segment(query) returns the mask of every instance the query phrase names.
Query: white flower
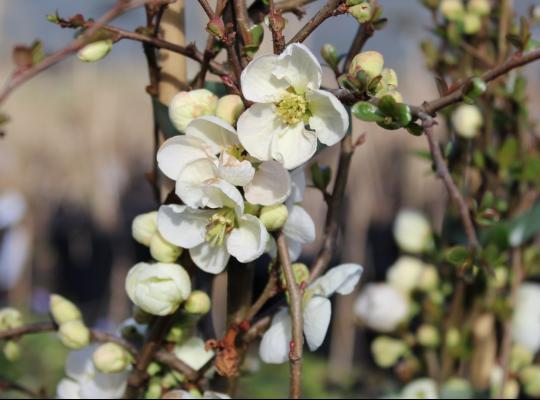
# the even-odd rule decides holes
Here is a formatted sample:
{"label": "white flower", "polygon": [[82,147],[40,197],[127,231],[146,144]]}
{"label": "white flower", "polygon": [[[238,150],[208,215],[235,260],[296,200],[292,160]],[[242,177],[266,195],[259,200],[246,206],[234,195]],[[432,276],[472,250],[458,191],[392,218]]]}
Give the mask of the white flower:
{"label": "white flower", "polygon": [[421,253],[429,248],[432,242],[432,232],[430,224],[426,217],[420,212],[413,210],[406,209],[399,212],[394,225],[394,236],[400,248],[405,251],[416,254]]}
{"label": "white flower", "polygon": [[473,105],[464,105],[459,106],[452,115],[452,123],[458,135],[466,139],[471,139],[477,136],[484,122],[482,114],[479,109],[479,108]]}
{"label": "white flower", "polygon": [[290,195],[291,184],[288,172],[278,162],[264,162],[255,168],[245,155],[244,150],[241,146],[235,129],[231,125],[216,117],[209,116],[199,118],[190,123],[186,130],[186,135],[173,137],[165,142],[160,149],[157,156],[158,164],[162,172],[171,179],[176,181],[176,193],[185,204],[193,208],[201,208],[242,207],[243,199],[237,186],[243,187],[246,199],[253,204],[270,205],[282,202]]}
{"label": "white flower", "polygon": [[405,321],[409,313],[409,306],[408,301],[401,292],[388,284],[383,283],[381,284],[368,284],[356,301],[355,308],[356,315],[370,328],[379,332],[388,333],[394,331],[401,323]]}
{"label": "white flower", "polygon": [[198,371],[210,361],[214,357],[214,352],[206,349],[205,342],[201,339],[197,337],[192,337],[180,345],[175,347],[174,354],[181,360],[194,370]]}
{"label": "white flower", "polygon": [[189,275],[184,268],[176,264],[171,264],[159,263],[155,264],[139,263],[130,270],[126,280],[126,291],[132,302],[146,312],[153,315],[162,316],[173,314],[189,296],[191,292],[191,283]]}
{"label": "white flower", "polygon": [[540,349],[540,284],[526,283],[519,288],[513,320],[513,336],[514,342],[524,347],[533,353],[537,353]]}
{"label": "white flower", "polygon": [[[304,299],[303,318],[304,322],[303,331],[310,351],[316,351],[323,343],[330,323],[332,310],[329,298],[335,293],[346,295],[352,293],[360,279],[363,268],[356,264],[344,264],[332,269],[323,276],[310,285],[306,292]],[[259,354],[264,363],[279,364],[287,361],[292,337],[292,323],[288,309],[283,309],[274,316],[271,326],[262,339]]]}
{"label": "white flower", "polygon": [[439,398],[437,386],[436,382],[431,379],[427,378],[420,378],[410,383],[403,388],[401,395],[401,399],[437,399]]}
{"label": "white flower", "polygon": [[387,273],[387,282],[394,287],[406,294],[416,289],[420,282],[423,272],[425,268],[425,264],[420,260],[414,257],[406,256],[402,256],[391,266]]}
{"label": "white flower", "polygon": [[208,273],[217,274],[221,273],[225,268],[231,255],[243,264],[256,260],[264,253],[269,236],[264,226],[258,218],[248,214],[244,215],[230,208],[225,208],[214,210],[200,210],[177,205],[167,205],[161,207],[158,214],[158,228],[163,237],[170,242],[185,249],[189,249],[191,257],[195,264]]}
{"label": "white flower", "polygon": [[238,132],[239,138],[245,149],[253,156],[262,161],[274,159],[280,162],[288,169],[293,169],[308,161],[315,154],[317,147],[317,139],[328,146],[338,143],[348,131],[349,119],[346,109],[335,96],[326,91],[320,90],[322,79],[322,69],[316,58],[307,47],[301,44],[292,44],[280,55],[269,55],[260,57],[251,62],[243,72],[241,80],[243,93],[246,99],[256,103],[242,114],[238,121]]}
{"label": "white flower", "polygon": [[119,399],[123,397],[127,384],[128,372],[117,373],[113,374],[103,374],[96,370],[92,361],[92,357],[96,349],[94,345],[81,350],[72,352],[68,356],[66,364],[66,373],[67,377],[60,382],[57,387],[57,398],[62,399]]}

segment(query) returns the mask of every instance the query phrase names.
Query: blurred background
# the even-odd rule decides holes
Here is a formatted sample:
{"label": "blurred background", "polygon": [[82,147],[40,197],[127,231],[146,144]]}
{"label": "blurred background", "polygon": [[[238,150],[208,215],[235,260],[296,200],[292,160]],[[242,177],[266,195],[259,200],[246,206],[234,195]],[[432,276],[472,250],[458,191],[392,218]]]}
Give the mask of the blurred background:
{"label": "blurred background", "polygon": [[[123,289],[127,269],[148,255],[131,240],[130,225],[136,215],[156,208],[151,189],[145,178],[152,164],[152,122],[150,98],[145,91],[148,80],[145,59],[140,44],[125,41],[116,45],[111,55],[99,63],[85,64],[73,58],[37,77],[13,94],[3,109],[12,119],[0,141],[0,307],[8,304],[25,308],[33,319],[42,320],[48,308],[48,297],[51,292],[63,294],[80,305],[89,324],[111,330],[130,315],[130,305]],[[341,239],[335,262],[359,262],[367,269],[362,283],[383,278],[386,269],[399,256],[391,234],[394,217],[402,207],[424,210],[439,226],[446,206],[444,189],[432,176],[429,164],[413,156],[414,151],[426,148],[424,140],[401,132],[389,133],[355,121],[355,134],[367,132],[367,142],[356,151],[344,207]],[[419,104],[438,95],[433,78],[426,71],[419,43],[429,37],[430,15],[417,0],[381,0],[390,23],[368,43],[366,49],[375,49],[383,54],[387,66],[395,69],[400,79],[400,90],[408,103]],[[330,390],[347,383],[349,395],[366,396],[382,377],[368,373],[370,362],[362,333],[355,328],[351,310],[355,295],[336,299],[332,334],[318,356],[309,358],[306,397],[321,397],[343,392]],[[72,39],[73,32],[47,22],[45,16],[58,10],[64,18],[79,13],[89,17],[101,15],[113,4],[114,0],[0,0],[0,80],[12,71],[11,51],[14,46],[42,38],[47,53],[59,49]],[[22,362],[10,367],[0,358],[0,373],[35,383],[37,379],[45,383],[51,394],[61,374],[65,352],[52,337],[30,338]],[[328,20],[306,43],[317,53],[323,44],[332,42],[342,53],[347,51],[358,24],[349,15]],[[242,396],[274,397],[286,394],[287,367],[255,367],[265,369],[263,381],[248,377],[241,382]],[[196,1],[186,1],[187,39],[203,49],[206,42],[205,17]],[[317,223],[320,240],[326,212],[320,193],[309,189],[305,205]],[[527,68],[531,79],[528,89],[533,108],[539,104],[538,65]],[[114,24],[133,30],[145,22],[140,9],[118,19]],[[337,152],[330,148],[319,156],[321,163],[336,167]],[[291,15],[287,29],[290,36],[302,24]],[[319,247],[320,241],[306,248],[304,257],[308,262]],[[311,17],[324,1],[318,1],[307,7],[306,19]],[[524,11],[533,1],[519,1],[518,9]],[[328,72],[325,85],[336,86],[333,77]],[[189,63],[189,76],[196,74],[196,66]],[[271,51],[267,42],[261,52]]]}

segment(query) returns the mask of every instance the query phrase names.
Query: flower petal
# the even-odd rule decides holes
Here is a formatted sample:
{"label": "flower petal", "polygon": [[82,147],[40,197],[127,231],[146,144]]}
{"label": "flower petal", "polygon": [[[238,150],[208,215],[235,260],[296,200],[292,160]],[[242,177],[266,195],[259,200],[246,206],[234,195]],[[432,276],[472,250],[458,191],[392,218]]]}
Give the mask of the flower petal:
{"label": "flower petal", "polygon": [[299,43],[295,43],[288,46],[285,50],[279,57],[273,70],[274,75],[279,79],[286,79],[299,95],[305,93],[308,89],[312,90],[316,90],[321,87],[322,79],[322,68],[318,60],[308,48],[304,45]]}
{"label": "flower petal", "polygon": [[347,132],[350,124],[348,112],[342,103],[332,94],[326,91],[317,90],[307,92],[307,99],[309,103],[309,108],[312,115],[309,120],[309,125],[317,134],[318,140],[329,146],[331,146],[339,142]]}
{"label": "flower petal", "polygon": [[80,384],[70,379],[62,379],[58,385],[57,388],[56,398],[61,399],[80,399]]}
{"label": "flower petal", "polygon": [[287,170],[285,170],[281,164],[275,161],[268,161],[262,163],[256,172],[251,184],[247,185],[244,189],[245,198],[251,203],[266,206],[282,203],[289,197],[291,189],[291,179]]}
{"label": "flower petal", "polygon": [[209,202],[209,200],[205,191],[205,182],[217,180],[218,174],[218,170],[214,163],[209,158],[202,158],[194,161],[186,165],[179,175],[176,184],[175,192],[186,205],[192,208],[205,208]]}
{"label": "flower petal", "polygon": [[287,242],[288,245],[289,255],[291,262],[293,262],[297,261],[300,257],[302,253],[303,248],[303,244],[297,241],[293,240],[289,238]]}
{"label": "flower petal", "polygon": [[170,179],[175,180],[187,164],[195,160],[209,157],[209,155],[205,149],[205,143],[198,138],[183,136],[175,136],[164,143],[159,150],[157,154],[157,160],[160,170]]}
{"label": "flower petal", "polygon": [[208,151],[212,154],[219,154],[224,148],[240,144],[234,127],[217,117],[213,116],[204,116],[196,119],[189,124],[186,130],[186,136],[201,139],[208,147]]}
{"label": "flower petal", "polygon": [[325,275],[314,282],[311,287],[316,288],[317,293],[325,297],[330,297],[336,292],[343,295],[347,295],[353,292],[360,279],[363,272],[363,268],[360,265],[348,263],[350,264],[343,264],[328,271]]}
{"label": "flower petal", "polygon": [[271,145],[271,154],[272,158],[282,163],[285,168],[289,170],[294,169],[307,162],[315,153],[317,149],[317,138],[315,133],[304,128],[304,124],[301,122],[295,125],[281,125],[281,129],[274,135]]}
{"label": "flower petal", "polygon": [[200,370],[214,356],[214,352],[206,349],[205,342],[201,338],[193,337],[174,348],[174,354],[181,360],[196,371]]}
{"label": "flower petal", "polygon": [[266,229],[259,219],[251,215],[246,214],[240,219],[238,228],[232,231],[227,240],[227,248],[229,253],[242,263],[245,263],[253,261],[260,257],[265,251],[269,236]]}
{"label": "flower petal", "polygon": [[190,254],[193,261],[199,268],[208,273],[213,274],[218,274],[224,271],[226,267],[230,257],[225,244],[215,247],[205,242],[198,246],[191,249]]}
{"label": "flower petal", "polygon": [[87,399],[119,399],[123,397],[127,384],[127,379],[128,373],[126,372],[110,374],[105,374],[97,372],[92,380],[86,381],[81,384],[81,397]]}
{"label": "flower petal", "polygon": [[241,161],[224,151],[219,159],[218,172],[221,178],[235,186],[243,186],[247,185],[252,181],[256,171],[251,163],[247,160]]}
{"label": "flower petal", "polygon": [[303,314],[304,320],[304,334],[310,350],[313,351],[317,350],[324,342],[330,323],[332,311],[331,307],[331,303],[327,298],[315,296],[305,306]]}
{"label": "flower petal", "polygon": [[278,131],[281,123],[275,111],[275,106],[271,104],[255,104],[243,113],[240,117],[237,124],[238,136],[241,143],[251,156],[263,161],[271,160],[271,146],[273,137],[276,131]]}
{"label": "flower petal", "polygon": [[281,364],[287,362],[290,347],[290,343],[292,339],[292,322],[288,310],[284,308],[274,316],[271,326],[264,335],[260,345],[259,354],[262,361],[269,364]]}
{"label": "flower petal", "polygon": [[71,351],[68,355],[65,366],[66,374],[68,377],[76,381],[80,381],[93,372],[94,369],[92,361],[92,356],[97,347],[95,346],[88,346],[88,347],[75,351]]}
{"label": "flower petal", "polygon": [[258,103],[271,103],[279,101],[290,85],[285,79],[278,79],[273,75],[273,71],[276,65],[277,60],[277,56],[272,55],[260,56],[254,60],[246,67],[242,73],[241,79],[242,91],[246,99]]}
{"label": "flower petal", "polygon": [[244,201],[241,193],[235,186],[221,179],[217,179],[206,183],[204,190],[208,200],[207,206],[211,208],[217,208],[228,207],[234,209],[239,214],[243,214],[244,208]]}
{"label": "flower petal", "polygon": [[305,192],[307,186],[305,173],[304,168],[298,168],[290,173],[292,181],[292,187],[291,194],[287,202],[294,203],[299,203],[303,201]]}
{"label": "flower petal", "polygon": [[316,229],[312,218],[301,206],[295,205],[289,209],[289,217],[283,229],[284,233],[288,239],[298,242],[302,244],[307,244],[313,242],[316,238]]}
{"label": "flower petal", "polygon": [[184,206],[174,205],[165,205],[160,207],[158,214],[158,229],[163,238],[171,243],[183,248],[189,249],[199,245],[205,241],[206,227],[213,212],[193,209]]}

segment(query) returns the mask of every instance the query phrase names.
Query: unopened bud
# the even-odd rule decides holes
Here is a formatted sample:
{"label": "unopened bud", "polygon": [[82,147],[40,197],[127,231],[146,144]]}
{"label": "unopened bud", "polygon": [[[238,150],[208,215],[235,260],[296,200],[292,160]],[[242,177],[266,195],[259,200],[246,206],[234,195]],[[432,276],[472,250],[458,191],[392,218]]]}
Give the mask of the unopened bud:
{"label": "unopened bud", "polygon": [[452,116],[452,123],[458,135],[466,139],[471,139],[477,136],[484,123],[482,114],[476,106],[470,105],[460,105],[454,112]]}
{"label": "unopened bud", "polygon": [[440,282],[439,275],[436,267],[432,265],[426,265],[423,270],[420,276],[420,279],[418,284],[418,288],[422,291],[426,292],[430,292],[436,289]]}
{"label": "unopened bud", "polygon": [[531,397],[536,398],[540,397],[540,366],[530,366],[523,369],[520,374],[520,379],[524,385],[524,389],[526,394]]}
{"label": "unopened bud", "polygon": [[213,93],[205,89],[198,89],[189,92],[185,91],[178,93],[172,100],[169,107],[169,117],[175,128],[181,132],[185,132],[186,129],[190,122],[199,117],[209,115],[214,115],[217,107],[218,99]]}
{"label": "unopened bud", "polygon": [[165,341],[173,343],[178,343],[182,342],[185,338],[185,331],[181,324],[177,324],[173,325],[168,334]]}
{"label": "unopened bud", "polygon": [[60,339],[65,346],[69,348],[74,350],[78,350],[83,348],[89,345],[90,341],[90,330],[86,327],[82,321],[71,321],[65,323],[60,326],[58,333]]}
{"label": "unopened bud", "polygon": [[417,339],[420,345],[429,348],[435,348],[439,346],[440,342],[440,336],[438,331],[436,327],[432,325],[424,324],[418,329],[417,334]]}
{"label": "unopened bud", "polygon": [[165,240],[159,232],[156,232],[152,239],[150,243],[150,252],[152,256],[156,261],[164,263],[173,263],[179,258],[182,253],[182,249],[179,247]]}
{"label": "unopened bud", "polygon": [[221,98],[217,103],[216,116],[220,118],[231,125],[235,126],[240,116],[245,109],[245,107],[241,97],[237,95],[228,95]]}
{"label": "unopened bud", "polygon": [[396,73],[394,69],[388,68],[384,68],[381,73],[382,78],[381,82],[384,86],[388,87],[389,86],[393,87],[394,89],[398,87],[398,78]]}
{"label": "unopened bud", "polygon": [[372,8],[371,3],[367,2],[350,7],[348,11],[350,13],[349,14],[356,18],[359,23],[365,23],[371,20],[372,16]]}
{"label": "unopened bud", "polygon": [[107,343],[100,346],[94,353],[92,358],[94,365],[98,371],[108,374],[113,373],[118,373],[124,371],[128,366],[130,361],[128,353],[120,345],[113,343]]}
{"label": "unopened bud", "polygon": [[[307,282],[310,276],[309,268],[305,264],[299,263],[295,263],[291,265],[295,281],[299,286],[303,283]],[[284,273],[282,269],[280,276],[281,284],[283,288],[287,288],[287,282]]]}
{"label": "unopened bud", "polygon": [[511,371],[515,373],[519,372],[523,368],[529,366],[533,363],[534,359],[534,354],[530,350],[525,347],[517,344],[512,347],[511,356],[510,367]]}
{"label": "unopened bud", "polygon": [[385,336],[380,336],[374,340],[371,346],[371,350],[376,364],[382,368],[389,368],[395,365],[401,357],[402,357],[408,352],[408,348],[405,342]]}
{"label": "unopened bud", "polygon": [[132,225],[132,235],[135,240],[139,243],[146,246],[150,246],[150,242],[157,231],[157,212],[149,212],[151,213],[142,214],[138,216],[133,220]]}
{"label": "unopened bud", "polygon": [[14,362],[19,360],[21,354],[21,350],[19,345],[17,342],[13,341],[8,341],[4,346],[3,351],[5,358],[10,362]]}
{"label": "unopened bud", "polygon": [[222,40],[224,39],[226,35],[226,31],[224,22],[222,18],[218,16],[217,16],[210,20],[207,26],[207,31],[218,39]]}
{"label": "unopened bud", "polygon": [[509,275],[508,270],[505,266],[500,266],[495,268],[495,274],[491,281],[493,286],[497,289],[501,289],[505,288],[507,284],[509,279]]}
{"label": "unopened bud", "polygon": [[454,349],[460,346],[461,342],[461,335],[458,329],[454,328],[452,328],[447,331],[446,336],[445,345],[450,349]]}
{"label": "unopened bud", "polygon": [[456,21],[462,19],[465,11],[464,6],[462,0],[442,0],[440,4],[439,9],[443,16],[447,19],[451,21]]}
{"label": "unopened bud", "polygon": [[205,292],[201,291],[195,291],[190,294],[184,306],[185,311],[191,314],[203,315],[208,313],[211,308],[211,300],[209,296]]}
{"label": "unopened bud", "polygon": [[401,93],[395,89],[390,86],[389,85],[389,89],[383,90],[379,92],[377,92],[376,97],[378,98],[382,98],[386,96],[390,96],[394,99],[396,103],[403,103],[404,99]]}
{"label": "unopened bud", "polygon": [[146,392],[145,394],[145,398],[148,399],[160,399],[163,393],[163,391],[161,383],[161,378],[156,377],[151,379]]}
{"label": "unopened bud", "polygon": [[379,53],[375,51],[366,51],[368,52],[363,52],[355,56],[352,61],[349,71],[350,75],[356,76],[358,72],[363,71],[367,74],[368,77],[372,79],[380,75],[382,72],[384,64],[384,60],[383,56]]}
{"label": "unopened bud", "polygon": [[350,7],[355,6],[359,4],[365,3],[368,0],[347,0],[346,3],[346,5]]}
{"label": "unopened bud", "polygon": [[269,232],[277,231],[282,228],[285,224],[288,218],[288,210],[286,206],[282,204],[278,204],[271,206],[266,206],[261,209],[260,220],[265,226]]}
{"label": "unopened bud", "polygon": [[321,49],[321,55],[325,62],[332,68],[337,68],[339,61],[339,57],[337,53],[337,50],[335,46],[331,44],[325,44]]}
{"label": "unopened bud", "polygon": [[467,6],[468,11],[479,16],[486,16],[490,14],[491,12],[491,4],[490,0],[469,0],[469,2]]}
{"label": "unopened bud", "polygon": [[12,308],[5,308],[0,311],[0,331],[15,329],[19,328],[23,326],[23,318],[21,312],[16,309]]}
{"label": "unopened bud", "polygon": [[53,294],[50,298],[50,311],[53,318],[56,324],[61,325],[67,322],[73,321],[77,321],[82,320],[82,315],[80,311],[76,305],[67,299],[59,295]]}
{"label": "unopened bud", "polygon": [[104,58],[109,54],[112,49],[113,45],[113,41],[109,39],[110,40],[103,40],[94,42],[83,47],[78,53],[78,57],[80,61],[87,62],[95,62],[100,60]]}
{"label": "unopened bud", "polygon": [[482,21],[479,15],[468,13],[463,18],[463,29],[465,33],[469,35],[473,35],[477,33],[481,30],[482,25]]}

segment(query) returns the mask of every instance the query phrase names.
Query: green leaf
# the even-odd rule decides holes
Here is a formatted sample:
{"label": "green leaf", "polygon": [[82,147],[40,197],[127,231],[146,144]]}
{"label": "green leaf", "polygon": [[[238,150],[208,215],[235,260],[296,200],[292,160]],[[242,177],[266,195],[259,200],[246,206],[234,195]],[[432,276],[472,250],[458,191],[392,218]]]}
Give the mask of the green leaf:
{"label": "green leaf", "polygon": [[524,45],[522,41],[520,36],[515,34],[508,34],[506,37],[507,40],[515,47],[519,50],[522,50],[524,47]]}
{"label": "green leaf", "polygon": [[406,126],[407,131],[411,134],[415,136],[422,136],[424,132],[424,130],[422,126],[413,122],[410,123],[410,124]]}
{"label": "green leaf", "polygon": [[511,245],[517,247],[522,245],[540,233],[540,202],[539,202],[529,210],[516,218],[510,223],[509,241]]}
{"label": "green leaf", "polygon": [[508,169],[518,157],[519,153],[519,144],[516,138],[511,137],[506,140],[503,145],[499,152],[497,159],[498,159],[499,166],[503,169]]}
{"label": "green leaf", "polygon": [[31,49],[32,59],[33,65],[39,64],[45,58],[45,54],[44,52],[43,43],[40,41],[35,41],[32,45]]}
{"label": "green leaf", "polygon": [[368,102],[362,101],[355,104],[352,108],[352,114],[357,118],[363,121],[372,122],[380,122],[384,121],[385,116],[377,106]]}
{"label": "green leaf", "polygon": [[466,262],[470,260],[471,255],[469,249],[464,246],[456,246],[446,251],[446,260],[451,264],[457,267],[463,266]]}
{"label": "green leaf", "polygon": [[311,167],[311,173],[313,182],[315,187],[316,187],[324,193],[325,193],[328,186],[331,180],[332,173],[330,167],[326,166],[320,166],[316,161]]}

